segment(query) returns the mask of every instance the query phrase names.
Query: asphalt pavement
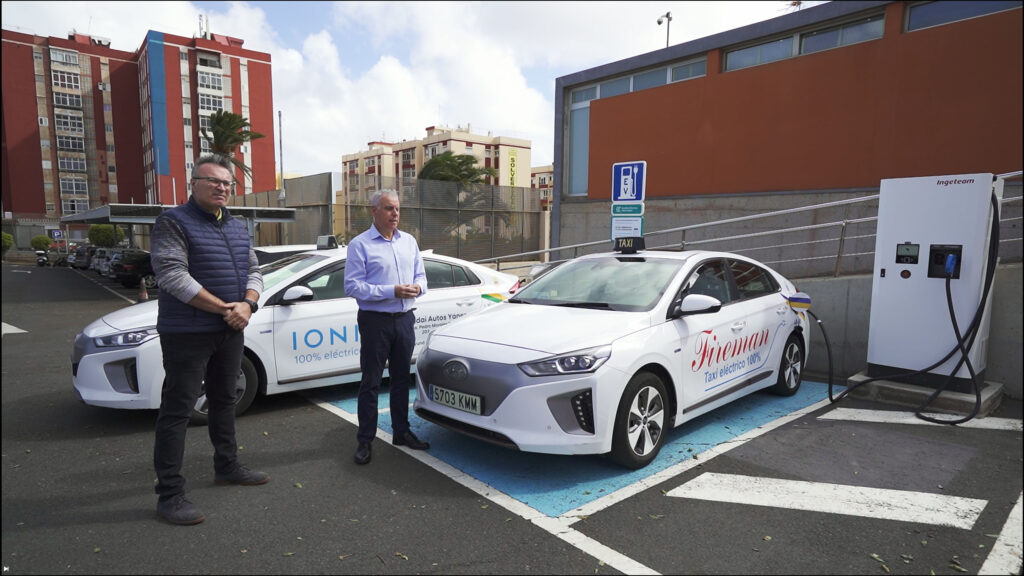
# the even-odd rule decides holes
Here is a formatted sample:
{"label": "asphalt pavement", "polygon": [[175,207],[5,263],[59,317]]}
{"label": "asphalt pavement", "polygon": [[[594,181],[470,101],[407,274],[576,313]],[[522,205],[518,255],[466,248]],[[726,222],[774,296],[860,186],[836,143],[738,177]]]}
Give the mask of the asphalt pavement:
{"label": "asphalt pavement", "polygon": [[[768,423],[742,424],[747,405],[670,433],[680,442],[689,442],[706,428],[733,432],[677,450],[676,461],[620,488],[627,473],[600,458],[528,455],[449,438],[438,429],[429,431],[435,447],[424,454],[388,446],[386,429],[374,444],[374,461],[363,467],[354,465],[355,427],[344,400],[352,386],[258,399],[237,424],[242,462],[271,475],[271,483],[257,487],[214,486],[211,445],[202,427],[190,427],[185,464],[189,498],[205,511],[206,522],[192,527],[173,526],[156,519],[152,446],[156,412],[101,409],[80,404],[72,390],[69,357],[76,332],[101,315],[128,305],[137,292],[73,269],[2,265],[2,416],[3,492],[2,549],[4,574],[279,573],[613,574],[618,573],[939,574],[1020,572],[1022,467],[1021,402],[1007,398],[987,421],[1009,427],[979,428],[934,426],[855,420],[850,413],[899,415],[895,408],[853,399],[829,405],[821,386],[808,388],[822,397]],[[607,496],[560,508],[536,499],[557,489],[601,490],[610,485]],[[859,503],[894,492],[903,499],[876,507],[896,511],[896,517],[853,514]],[[834,498],[812,492],[810,509],[799,509],[789,487],[831,488]],[[702,491],[701,480],[748,482],[721,495]],[[922,497],[936,499],[935,518],[915,515]],[[769,501],[754,501],[764,481],[769,481]],[[842,503],[838,512],[815,507],[829,500]],[[767,396],[753,395],[753,403],[774,402]]]}

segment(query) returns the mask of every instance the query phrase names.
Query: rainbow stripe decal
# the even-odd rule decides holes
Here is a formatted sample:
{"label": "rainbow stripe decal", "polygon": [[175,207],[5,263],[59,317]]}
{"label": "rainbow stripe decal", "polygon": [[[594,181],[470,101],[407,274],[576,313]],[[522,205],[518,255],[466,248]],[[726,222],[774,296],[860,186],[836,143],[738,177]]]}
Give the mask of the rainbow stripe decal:
{"label": "rainbow stripe decal", "polygon": [[506,298],[503,295],[495,293],[489,294],[481,294],[481,297],[486,300],[496,303],[504,302]]}

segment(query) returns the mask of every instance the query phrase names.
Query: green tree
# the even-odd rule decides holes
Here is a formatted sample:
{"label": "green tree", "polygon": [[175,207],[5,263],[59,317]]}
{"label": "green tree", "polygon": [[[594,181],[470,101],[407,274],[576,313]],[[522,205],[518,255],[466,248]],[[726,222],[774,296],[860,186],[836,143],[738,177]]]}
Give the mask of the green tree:
{"label": "green tree", "polygon": [[33,249],[37,251],[48,251],[53,241],[49,236],[45,235],[38,235],[31,238],[30,243]]}
{"label": "green tree", "polygon": [[4,253],[10,249],[14,244],[14,238],[11,234],[4,232],[2,234],[2,250]]}
{"label": "green tree", "polygon": [[494,168],[487,166],[480,166],[476,164],[477,160],[474,156],[465,154],[456,155],[451,151],[447,151],[434,157],[425,164],[418,177],[423,180],[434,180],[458,182],[463,185],[479,184],[484,183],[487,177],[493,177],[499,175]]}
{"label": "green tree", "polygon": [[[421,201],[426,205],[458,207],[464,210],[486,211],[493,210],[496,217],[508,223],[509,215],[495,198],[492,202],[493,192],[485,184],[486,178],[498,176],[498,171],[492,167],[477,165],[477,159],[471,154],[456,155],[451,151],[447,151],[434,157],[425,164],[418,176],[419,181],[429,180],[451,182],[456,185],[428,191],[421,183]],[[446,234],[464,225],[471,225],[478,215],[471,212],[460,212],[458,218],[443,230]]]}
{"label": "green tree", "polygon": [[113,247],[118,245],[125,237],[125,231],[112,224],[95,224],[90,226],[88,237],[90,243],[95,246],[100,247]]}
{"label": "green tree", "polygon": [[219,109],[210,116],[210,131],[208,132],[205,128],[201,130],[202,137],[210,144],[210,148],[213,153],[228,157],[232,163],[246,175],[251,177],[251,168],[235,157],[238,146],[249,141],[265,137],[263,134],[250,131],[251,126],[248,119],[236,114]]}

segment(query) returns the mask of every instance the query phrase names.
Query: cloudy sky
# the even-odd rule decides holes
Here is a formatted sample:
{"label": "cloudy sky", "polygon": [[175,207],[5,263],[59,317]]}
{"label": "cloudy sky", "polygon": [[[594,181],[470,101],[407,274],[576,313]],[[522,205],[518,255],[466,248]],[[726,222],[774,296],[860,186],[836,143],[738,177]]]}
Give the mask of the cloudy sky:
{"label": "cloudy sky", "polygon": [[671,11],[670,43],[676,44],[783,15],[795,9],[789,1],[721,2],[65,2],[2,2],[2,22],[5,29],[45,36],[65,37],[70,30],[109,38],[113,49],[135,51],[149,29],[189,37],[198,33],[200,14],[209,19],[211,31],[244,39],[246,48],[272,54],[274,110],[282,112],[284,164],[287,173],[310,174],[340,169],[341,155],[366,150],[368,141],[397,141],[422,138],[428,125],[471,126],[473,132],[531,139],[533,166],[552,164],[555,78],[665,47],[667,26],[657,24],[658,17]]}

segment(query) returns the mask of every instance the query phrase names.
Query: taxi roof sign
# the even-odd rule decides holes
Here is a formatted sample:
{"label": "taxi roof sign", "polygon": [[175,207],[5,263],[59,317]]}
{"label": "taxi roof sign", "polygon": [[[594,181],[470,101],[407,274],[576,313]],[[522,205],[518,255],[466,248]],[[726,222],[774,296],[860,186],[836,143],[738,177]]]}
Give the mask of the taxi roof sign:
{"label": "taxi roof sign", "polygon": [[640,250],[645,250],[645,240],[641,235],[639,237],[619,237],[614,239],[614,251],[626,254],[633,254]]}

